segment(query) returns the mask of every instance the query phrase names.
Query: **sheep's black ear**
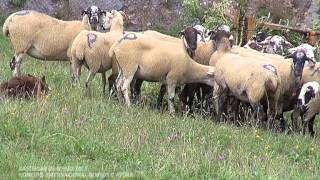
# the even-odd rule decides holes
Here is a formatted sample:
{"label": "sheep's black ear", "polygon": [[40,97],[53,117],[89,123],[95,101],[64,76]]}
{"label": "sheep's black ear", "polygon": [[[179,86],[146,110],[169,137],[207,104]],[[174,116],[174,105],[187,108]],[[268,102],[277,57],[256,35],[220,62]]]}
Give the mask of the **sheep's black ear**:
{"label": "sheep's black ear", "polygon": [[284,57],[285,59],[294,58],[294,55],[292,54],[290,54]]}
{"label": "sheep's black ear", "polygon": [[86,10],[82,10],[81,13],[81,15],[87,14],[87,11]]}
{"label": "sheep's black ear", "polygon": [[209,37],[210,36],[216,33],[215,32],[215,31],[212,30],[208,32]]}
{"label": "sheep's black ear", "polygon": [[184,36],[185,35],[184,31],[181,31],[177,34],[180,36]]}
{"label": "sheep's black ear", "polygon": [[313,64],[316,64],[316,62],[312,59],[308,57],[306,57],[306,61],[308,61]]}
{"label": "sheep's black ear", "polygon": [[99,15],[105,14],[103,15],[106,15],[106,11],[104,10],[102,10],[99,8],[98,7]]}

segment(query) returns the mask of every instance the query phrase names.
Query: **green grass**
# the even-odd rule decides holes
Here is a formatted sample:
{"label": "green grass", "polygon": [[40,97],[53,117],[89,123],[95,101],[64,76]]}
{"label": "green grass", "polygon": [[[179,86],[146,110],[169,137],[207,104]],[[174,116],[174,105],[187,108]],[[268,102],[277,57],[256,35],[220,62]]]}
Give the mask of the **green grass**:
{"label": "green grass", "polygon": [[[24,73],[28,73],[47,76],[47,80],[52,90],[47,97],[39,101],[30,101],[6,99],[0,103],[0,179],[17,179],[27,168],[59,168],[80,169],[83,173],[94,172],[104,173],[98,177],[114,178],[127,177],[149,179],[209,179],[318,179],[320,175],[320,146],[319,137],[312,140],[309,136],[277,134],[250,127],[238,127],[228,124],[215,124],[211,120],[198,117],[192,118],[180,116],[172,117],[166,111],[160,112],[149,107],[149,103],[154,105],[159,85],[145,83],[143,89],[143,101],[145,105],[141,105],[129,108],[111,98],[111,99],[102,96],[100,77],[95,78],[92,89],[92,98],[83,96],[83,86],[86,72],[82,75],[80,88],[72,88],[69,79],[68,64],[59,62],[47,62],[26,58],[22,66]],[[7,39],[0,35],[0,50],[1,82],[11,77],[11,72],[8,67],[8,62],[12,55],[12,51]],[[320,132],[318,127],[315,131]]]}

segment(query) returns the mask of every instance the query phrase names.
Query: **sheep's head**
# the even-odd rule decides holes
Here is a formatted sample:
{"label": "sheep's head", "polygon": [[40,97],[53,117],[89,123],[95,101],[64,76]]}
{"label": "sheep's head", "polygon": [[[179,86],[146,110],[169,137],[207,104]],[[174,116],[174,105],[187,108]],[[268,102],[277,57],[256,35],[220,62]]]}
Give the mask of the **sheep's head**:
{"label": "sheep's head", "polygon": [[197,48],[197,37],[200,33],[194,28],[192,27],[188,27],[183,30],[184,31],[179,32],[179,35],[183,36],[182,39],[183,37],[184,44],[190,57],[193,58],[195,53],[195,51]]}
{"label": "sheep's head", "polygon": [[99,25],[100,24],[104,29],[102,22],[101,24],[102,19],[106,16],[106,11],[102,10],[96,6],[93,6],[86,8],[86,10],[82,10],[81,16],[82,15],[86,14],[88,16],[90,25],[92,30],[97,30]]}
{"label": "sheep's head", "polygon": [[314,52],[316,49],[316,48],[308,44],[303,44],[297,47],[288,49],[288,52],[292,54],[293,53],[299,49],[301,49],[305,51],[307,57],[308,57],[314,61],[315,61],[315,57]]}
{"label": "sheep's head", "polygon": [[263,41],[267,38],[267,33],[265,32],[259,32],[257,33],[253,36],[253,38],[254,40],[259,43]]}
{"label": "sheep's head", "polygon": [[196,36],[198,36],[197,39],[198,42],[201,41],[205,42],[205,38],[207,37],[207,29],[201,25],[196,25],[192,27],[194,28],[200,33]]}
{"label": "sheep's head", "polygon": [[265,45],[267,46],[265,52],[267,53],[283,55],[284,53],[284,49],[289,47],[293,47],[294,46],[283,37],[276,35],[275,36],[271,36],[267,38],[263,41],[259,43],[259,44],[263,46]]}
{"label": "sheep's head", "polygon": [[209,33],[211,41],[212,39],[216,45],[216,47],[220,47],[221,44],[224,44],[228,46],[232,46],[231,45],[233,42],[233,37],[228,29],[223,28],[219,28],[215,31],[210,31]]}
{"label": "sheep's head", "polygon": [[285,57],[288,58],[292,58],[293,60],[293,65],[294,75],[297,77],[301,78],[305,62],[308,61],[313,64],[315,63],[311,58],[307,57],[305,51],[301,49],[296,50],[294,53],[287,56]]}

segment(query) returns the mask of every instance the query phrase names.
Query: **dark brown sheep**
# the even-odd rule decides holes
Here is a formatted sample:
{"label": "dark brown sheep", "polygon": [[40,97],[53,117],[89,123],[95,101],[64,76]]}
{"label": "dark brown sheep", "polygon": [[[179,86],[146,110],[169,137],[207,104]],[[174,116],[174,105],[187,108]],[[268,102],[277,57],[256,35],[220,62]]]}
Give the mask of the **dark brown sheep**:
{"label": "dark brown sheep", "polygon": [[46,80],[44,75],[42,78],[35,77],[29,74],[24,76],[14,77],[10,78],[9,80],[0,84],[0,94],[4,95],[5,96],[16,98],[25,98],[27,99],[37,97],[37,98],[41,96],[42,95],[47,94],[49,89],[47,83],[46,85]]}

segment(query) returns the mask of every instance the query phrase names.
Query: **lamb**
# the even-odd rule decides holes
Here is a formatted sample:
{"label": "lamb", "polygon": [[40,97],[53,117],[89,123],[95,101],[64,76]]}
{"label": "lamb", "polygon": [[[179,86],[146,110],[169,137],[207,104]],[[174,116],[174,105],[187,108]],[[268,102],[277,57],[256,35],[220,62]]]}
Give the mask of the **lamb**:
{"label": "lamb", "polygon": [[[83,18],[82,21],[63,21],[35,11],[27,10],[17,12],[10,15],[6,20],[3,26],[3,32],[5,36],[9,37],[15,53],[10,63],[11,70],[14,70],[13,74],[18,77],[21,73],[20,68],[22,59],[25,54],[38,59],[47,61],[52,60],[59,60],[64,61],[68,60],[67,53],[74,38],[83,30],[88,29],[96,29],[97,23],[102,23],[103,28],[109,28],[109,21],[105,17],[106,12],[94,6],[82,11]],[[99,16],[100,19],[96,18]]]}
{"label": "lamb", "polygon": [[41,95],[45,95],[47,94],[49,90],[48,86],[46,82],[45,75],[41,78],[36,77],[29,74],[23,76],[10,78],[9,80],[0,84],[0,94],[3,96],[11,97],[16,98],[23,98],[27,99],[37,97],[38,99]]}
{"label": "lamb", "polygon": [[[256,37],[255,36],[250,40],[248,41],[246,45],[242,46],[245,48],[248,48],[256,50],[260,52],[283,55],[285,54],[285,49],[292,48],[294,46],[283,37],[276,35],[273,36],[270,36],[266,38],[262,41],[258,41]],[[263,38],[265,36],[263,35],[259,35],[259,38]]]}
{"label": "lamb", "polygon": [[[315,95],[318,93],[319,89],[319,83],[315,81],[313,81],[311,82],[305,83],[302,87],[294,110],[291,115],[292,121],[293,130],[296,131],[297,127],[297,119],[299,115],[303,121],[303,117],[307,110],[306,104],[307,105],[311,99],[315,98]],[[312,136],[314,135],[313,126],[315,116],[314,116],[308,121],[309,131],[310,131]],[[304,124],[304,128],[305,130],[305,126]]]}
{"label": "lamb", "polygon": [[[70,53],[69,55],[71,64],[72,74],[72,80],[78,81],[80,77],[81,69],[83,63],[89,70],[89,74],[86,81],[86,92],[85,94],[89,95],[90,91],[90,85],[96,73],[101,73],[103,86],[103,93],[105,94],[106,81],[106,77],[105,72],[112,68],[112,61],[109,57],[108,52],[112,44],[118,40],[123,34],[123,23],[124,13],[116,10],[112,10],[108,16],[111,22],[110,32],[104,33],[97,32],[84,30],[75,38],[70,49]],[[126,38],[133,38],[128,36],[123,37]]]}
{"label": "lamb", "polygon": [[306,110],[307,109],[306,113],[304,114],[303,123],[303,129],[305,133],[305,130],[307,123],[308,125],[308,129],[310,133],[310,134],[313,138],[315,134],[313,127],[315,117],[320,111],[320,95],[319,90],[317,94],[306,106]]}
{"label": "lamb", "polygon": [[199,33],[197,37],[197,42],[206,42],[210,40],[208,35],[208,31],[204,26],[200,25],[196,25],[192,27],[197,30]]}
{"label": "lamb", "polygon": [[156,82],[164,82],[167,87],[169,110],[170,113],[174,113],[174,107],[173,102],[175,94],[175,87],[184,83],[201,82],[211,85],[213,84],[214,68],[209,66],[201,65],[195,62],[190,58],[185,49],[183,43],[179,44],[150,38],[144,34],[132,33],[133,38],[127,39],[121,37],[122,41],[118,41],[114,43],[109,52],[110,57],[113,57],[116,62],[119,69],[119,76],[116,81],[118,92],[123,92],[127,105],[130,106],[131,104],[128,93],[128,86],[134,78]]}
{"label": "lamb", "polygon": [[[262,108],[267,106],[269,101],[268,112],[268,120],[271,124],[276,111],[278,113],[280,118],[282,118],[285,107],[287,107],[286,100],[291,98],[294,93],[296,93],[297,87],[300,82],[305,61],[313,61],[307,57],[304,51],[298,50],[287,58],[293,58],[293,67],[291,61],[279,60],[284,58],[277,55],[269,56],[271,55],[266,56],[252,53],[253,54],[248,53],[246,56],[230,51],[230,48],[225,47],[228,42],[225,40],[221,46],[223,48],[212,55],[210,63],[215,62],[216,64],[216,82],[219,86],[214,94],[222,94],[222,97],[218,99],[216,106],[219,108],[217,113],[219,118],[221,117],[221,109],[224,102],[224,98],[226,95],[224,90],[230,90],[233,95],[242,101],[249,102],[255,111]],[[284,129],[284,119],[281,119],[281,128]],[[241,69],[246,69],[246,71],[241,71]]]}

